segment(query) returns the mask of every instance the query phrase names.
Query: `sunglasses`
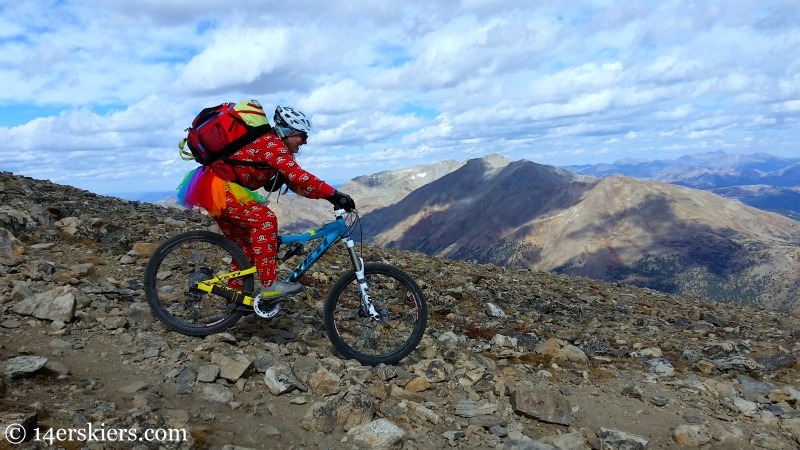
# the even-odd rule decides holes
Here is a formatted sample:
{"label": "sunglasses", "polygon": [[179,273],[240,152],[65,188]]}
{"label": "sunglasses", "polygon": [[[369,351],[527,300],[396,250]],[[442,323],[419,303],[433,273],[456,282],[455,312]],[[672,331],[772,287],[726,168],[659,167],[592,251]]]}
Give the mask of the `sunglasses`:
{"label": "sunglasses", "polygon": [[298,136],[302,136],[305,140],[308,136],[307,132],[296,130],[290,129],[284,134],[287,137]]}

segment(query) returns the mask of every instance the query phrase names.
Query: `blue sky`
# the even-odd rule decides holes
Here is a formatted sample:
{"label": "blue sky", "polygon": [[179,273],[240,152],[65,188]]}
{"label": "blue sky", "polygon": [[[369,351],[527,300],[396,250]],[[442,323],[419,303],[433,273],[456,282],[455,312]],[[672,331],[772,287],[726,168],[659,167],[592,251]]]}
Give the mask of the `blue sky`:
{"label": "blue sky", "polygon": [[717,150],[797,157],[800,125],[800,13],[796,0],[673,1],[649,2],[582,1],[540,2],[481,0],[423,2],[354,0],[341,4],[305,0],[286,2],[239,0],[236,7],[214,0],[0,1],[0,170],[109,194],[172,190],[194,165],[179,158],[176,146],[196,113],[205,106],[255,97],[270,111],[277,105],[295,106],[311,117],[315,127],[298,160],[306,169],[335,184],[365,174],[451,159],[462,160],[492,153],[558,166],[612,162],[622,159],[673,159],[682,155]]}

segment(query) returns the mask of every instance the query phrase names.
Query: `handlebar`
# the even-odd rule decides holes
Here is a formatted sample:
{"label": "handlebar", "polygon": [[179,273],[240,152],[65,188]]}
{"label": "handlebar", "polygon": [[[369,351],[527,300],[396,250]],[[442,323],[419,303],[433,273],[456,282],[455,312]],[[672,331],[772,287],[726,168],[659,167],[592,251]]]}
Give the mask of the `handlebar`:
{"label": "handlebar", "polygon": [[[347,214],[349,213],[346,210],[338,208],[334,208],[334,209],[333,213],[336,218],[341,218]],[[350,211],[353,212],[355,212],[355,210]]]}

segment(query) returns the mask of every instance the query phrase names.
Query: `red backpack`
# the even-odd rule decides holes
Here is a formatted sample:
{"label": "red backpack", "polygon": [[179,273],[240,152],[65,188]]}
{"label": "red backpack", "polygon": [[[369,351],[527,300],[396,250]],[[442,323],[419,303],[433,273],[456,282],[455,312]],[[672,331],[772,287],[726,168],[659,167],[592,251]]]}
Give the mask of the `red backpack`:
{"label": "red backpack", "polygon": [[194,160],[205,166],[209,165],[215,161],[223,159],[259,137],[273,130],[260,103],[254,99],[235,103],[230,102],[203,109],[194,119],[191,127],[187,129],[188,136],[179,143],[181,157],[185,160]]}

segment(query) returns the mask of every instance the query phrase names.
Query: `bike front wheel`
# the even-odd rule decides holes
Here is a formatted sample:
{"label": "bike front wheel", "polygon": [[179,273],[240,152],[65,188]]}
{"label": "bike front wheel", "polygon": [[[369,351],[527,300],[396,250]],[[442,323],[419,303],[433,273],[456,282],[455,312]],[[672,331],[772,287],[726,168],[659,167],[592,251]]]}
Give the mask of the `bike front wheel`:
{"label": "bike front wheel", "polygon": [[326,332],[333,345],[344,357],[354,359],[366,365],[393,364],[407,356],[416,348],[423,336],[427,322],[427,305],[422,291],[417,284],[408,274],[393,266],[377,263],[366,263],[365,268],[365,276],[370,297],[379,317],[374,317],[365,310],[359,285],[353,270],[346,273],[334,284],[327,299],[324,310],[324,321]]}
{"label": "bike front wheel", "polygon": [[[169,239],[156,249],[146,266],[144,283],[146,296],[152,311],[169,329],[190,336],[204,336],[224,330],[238,321],[243,316],[243,311],[223,297],[197,290],[195,286],[201,281],[232,271],[233,262],[241,271],[251,266],[246,256],[237,246],[222,235],[208,231],[194,230],[181,233]],[[247,293],[253,292],[254,274],[232,280],[232,287]]]}

